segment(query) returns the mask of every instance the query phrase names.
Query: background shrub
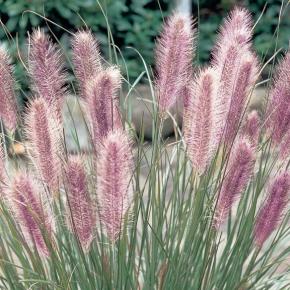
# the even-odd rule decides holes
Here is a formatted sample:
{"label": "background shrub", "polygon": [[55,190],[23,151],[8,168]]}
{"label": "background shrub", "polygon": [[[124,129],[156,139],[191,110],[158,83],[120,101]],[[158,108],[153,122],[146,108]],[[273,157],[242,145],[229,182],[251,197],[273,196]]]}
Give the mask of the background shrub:
{"label": "background shrub", "polygon": [[[13,38],[17,38],[21,51],[25,51],[25,45],[26,31],[30,31],[37,26],[45,27],[46,30],[50,29],[66,50],[69,51],[68,33],[58,26],[54,25],[38,15],[43,15],[55,23],[72,32],[86,24],[97,36],[101,44],[102,51],[109,60],[113,63],[112,49],[107,49],[109,44],[106,17],[115,43],[119,48],[126,62],[122,61],[122,56],[118,55],[123,72],[128,74],[132,81],[142,72],[143,68],[141,61],[134,50],[129,48],[131,46],[138,50],[147,63],[151,65],[153,61],[154,40],[159,30],[161,23],[172,8],[174,1],[162,0],[68,0],[29,0],[0,0],[0,12],[1,20]],[[276,45],[275,31],[277,27],[282,0],[257,0],[253,1],[249,0],[238,1],[232,0],[193,0],[193,14],[199,21],[199,34],[197,62],[202,64],[209,59],[217,28],[222,19],[231,7],[237,4],[246,5],[253,14],[256,21],[265,7],[265,12],[255,29],[254,44],[259,56],[263,59],[272,56]],[[287,48],[288,44],[287,34],[290,23],[289,8],[286,7],[283,13],[277,40],[277,48]],[[28,86],[22,65],[18,62],[16,66],[16,76],[24,91]],[[17,48],[16,43],[9,43],[10,53],[17,59]],[[2,43],[8,43],[8,38],[4,29],[0,29],[0,38]]]}

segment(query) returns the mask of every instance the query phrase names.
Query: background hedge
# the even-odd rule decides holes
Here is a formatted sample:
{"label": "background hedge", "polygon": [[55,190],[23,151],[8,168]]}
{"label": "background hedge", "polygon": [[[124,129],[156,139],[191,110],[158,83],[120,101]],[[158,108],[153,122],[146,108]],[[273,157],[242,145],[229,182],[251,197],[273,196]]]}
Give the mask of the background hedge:
{"label": "background hedge", "polygon": [[[132,80],[138,76],[143,69],[140,59],[136,56],[136,52],[128,47],[134,47],[141,53],[147,63],[152,64],[154,53],[154,40],[159,31],[163,18],[172,10],[172,1],[166,0],[58,0],[0,0],[0,14],[2,23],[6,26],[12,37],[17,38],[21,51],[25,51],[25,40],[28,33],[35,27],[40,26],[51,30],[60,41],[63,46],[69,48],[68,34],[62,29],[50,23],[35,13],[43,15],[54,22],[70,31],[74,32],[77,28],[84,27],[84,22],[90,27],[97,36],[101,44],[102,51],[109,59],[110,53],[108,46],[108,33],[106,19],[107,18],[115,43],[120,49],[126,61],[128,67],[129,75]],[[274,32],[277,26],[282,0],[257,0],[253,1],[247,0],[242,1],[224,0],[193,0],[193,14],[199,21],[199,36],[197,62],[202,63],[208,60],[216,35],[216,31],[222,17],[236,4],[244,5],[250,9],[256,21],[266,4],[264,16],[255,28],[255,46],[261,58],[272,56],[275,46]],[[277,47],[287,48],[290,24],[290,13],[287,7],[283,16],[279,31]],[[22,67],[18,62],[16,69],[16,74],[23,88],[27,86]],[[8,38],[4,29],[0,29],[0,38],[2,43],[8,43]],[[17,53],[16,44],[10,43],[9,48],[16,59]],[[103,6],[103,12],[99,6]],[[122,67],[125,73],[125,66]]]}

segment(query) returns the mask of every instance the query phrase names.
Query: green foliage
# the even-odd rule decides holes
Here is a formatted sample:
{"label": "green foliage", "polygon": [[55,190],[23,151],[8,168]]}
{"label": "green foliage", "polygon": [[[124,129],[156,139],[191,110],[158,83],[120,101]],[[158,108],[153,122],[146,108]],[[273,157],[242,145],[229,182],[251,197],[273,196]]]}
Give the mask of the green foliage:
{"label": "green foliage", "polygon": [[[109,24],[115,45],[119,47],[126,62],[122,61],[122,56],[118,54],[119,62],[124,72],[129,71],[129,78],[136,78],[142,71],[142,65],[136,56],[136,52],[128,47],[133,47],[138,50],[149,65],[153,65],[154,49],[154,40],[159,31],[163,19],[169,12],[173,1],[163,0],[136,0],[45,0],[33,0],[29,1],[23,0],[0,0],[0,12],[1,20],[13,37],[17,36],[20,48],[25,51],[25,45],[26,31],[30,31],[35,27],[40,26],[49,28],[61,42],[66,52],[70,50],[66,31],[38,15],[43,15],[53,22],[73,32],[77,29],[86,25],[96,34],[101,44],[102,50],[106,57],[113,61],[108,47],[111,43],[108,33],[107,26]],[[193,0],[193,14],[199,24],[199,34],[197,59],[198,63],[203,63],[209,60],[217,29],[223,16],[236,4],[246,5],[253,14],[255,22],[259,17],[266,3],[266,10],[256,27],[254,42],[256,50],[261,57],[269,58],[274,52],[276,45],[276,36],[274,35],[279,19],[281,0],[258,1],[248,0],[243,1],[223,0],[217,1]],[[277,44],[277,48],[287,48],[289,44],[287,35],[290,24],[289,9],[285,8],[282,15]],[[28,86],[22,65],[16,64],[16,75],[24,89]],[[9,47],[14,58],[18,58],[16,43],[12,46],[10,42]],[[0,29],[0,37],[4,44],[7,40],[4,29]]]}

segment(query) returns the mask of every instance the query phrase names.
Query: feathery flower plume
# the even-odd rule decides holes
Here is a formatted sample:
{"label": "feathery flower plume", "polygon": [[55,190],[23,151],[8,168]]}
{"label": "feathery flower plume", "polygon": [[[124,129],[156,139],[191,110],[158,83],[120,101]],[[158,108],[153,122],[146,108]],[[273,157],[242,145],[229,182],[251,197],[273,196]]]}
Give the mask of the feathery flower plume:
{"label": "feathery flower plume", "polygon": [[78,81],[80,89],[80,93],[83,98],[85,98],[85,94],[86,84],[89,79],[93,76],[95,76],[102,70],[100,53],[98,44],[90,30],[85,31],[80,29],[74,36],[72,41],[72,45],[73,63],[74,64],[76,77]]}
{"label": "feathery flower plume", "polygon": [[6,127],[10,131],[15,131],[17,124],[17,106],[16,97],[14,89],[13,69],[10,63],[10,58],[7,52],[4,47],[0,47],[0,115]]}
{"label": "feathery flower plume", "polygon": [[11,194],[9,197],[12,209],[16,217],[16,221],[20,224],[25,238],[30,242],[35,245],[39,252],[47,257],[49,255],[49,251],[44,240],[43,233],[49,236],[51,235],[52,228],[48,216],[43,206],[41,199],[39,195],[39,189],[33,181],[33,179],[26,174],[20,173],[13,179],[11,190]]}
{"label": "feathery flower plume", "polygon": [[253,111],[249,113],[244,123],[242,130],[242,135],[248,138],[253,145],[255,148],[258,142],[260,127],[260,118],[258,112],[255,110],[253,110]]}
{"label": "feathery flower plume", "polygon": [[68,191],[67,197],[70,210],[70,214],[72,227],[84,249],[88,250],[91,243],[93,239],[93,232],[95,220],[92,204],[89,194],[85,169],[80,157],[70,157],[68,163],[66,167],[66,176]]}
{"label": "feathery flower plume", "polygon": [[184,112],[184,137],[187,148],[187,152],[192,163],[199,173],[202,174],[211,160],[219,144],[224,122],[223,118],[224,114],[223,115],[224,106],[222,106],[221,100],[217,94],[216,89],[217,82],[216,77],[216,71],[212,68],[208,68],[199,72],[199,74],[194,81],[193,87],[191,91],[193,95],[189,100],[188,107]]}
{"label": "feathery flower plume", "polygon": [[101,72],[95,77],[91,79],[87,85],[86,92],[86,99],[87,111],[88,111],[91,124],[93,138],[95,146],[98,146],[102,140],[111,130],[115,130],[119,128],[122,128],[122,124],[119,109],[119,101],[118,92],[121,86],[121,77],[119,69],[115,67],[111,67]]}
{"label": "feathery flower plume", "polygon": [[235,83],[231,100],[230,107],[227,117],[226,126],[225,136],[225,140],[228,144],[232,143],[237,133],[241,120],[242,115],[245,111],[246,101],[247,103],[247,97],[251,89],[254,85],[257,79],[258,71],[258,62],[256,57],[251,53],[247,55],[242,57],[239,69],[238,69]]}
{"label": "feathery flower plume", "polygon": [[61,52],[51,41],[49,37],[40,29],[36,29],[33,33],[31,39],[31,43],[29,57],[29,69],[32,81],[32,87],[36,95],[43,97],[47,101],[49,105],[53,105],[57,110],[59,119],[61,116],[61,111],[64,98],[66,92],[66,88],[65,84],[66,80],[66,75],[64,71],[64,65]]}
{"label": "feathery flower plume", "polygon": [[214,61],[218,62],[220,58],[226,49],[224,41],[230,41],[234,40],[238,44],[246,44],[251,40],[252,36],[252,29],[253,23],[251,15],[248,10],[244,8],[236,7],[229,14],[227,18],[226,17],[223,24],[220,28],[220,32],[217,40],[217,44],[214,51]]}
{"label": "feathery flower plume", "polygon": [[132,190],[131,183],[133,164],[133,159],[130,141],[125,131],[119,130],[115,130],[114,132],[110,132],[104,140],[100,151],[98,163],[98,192],[97,196],[100,209],[99,213],[101,222],[106,230],[109,239],[113,241],[117,239],[123,227],[124,216],[128,211],[132,202]]}
{"label": "feathery flower plume", "polygon": [[276,177],[269,189],[269,193],[268,197],[264,202],[260,210],[256,219],[255,227],[254,232],[255,241],[258,247],[262,247],[264,243],[275,229],[278,225],[288,201],[289,197],[290,187],[290,175],[285,172]]}
{"label": "feathery flower plume", "polygon": [[3,192],[8,180],[7,177],[6,169],[5,165],[5,161],[3,149],[3,145],[0,141],[0,198],[4,197]]}
{"label": "feathery flower plume", "polygon": [[217,230],[225,220],[234,202],[245,189],[248,184],[253,172],[255,161],[255,150],[248,140],[246,138],[238,139],[232,150],[229,158],[228,167],[221,189],[216,208],[214,219],[214,226]]}
{"label": "feathery flower plume", "polygon": [[[218,93],[226,110],[224,119],[226,122],[227,114],[230,108],[231,101],[235,92],[234,91],[236,87],[238,77],[238,73],[243,63],[241,58],[248,56],[250,52],[250,47],[249,42],[252,36],[252,23],[250,15],[248,11],[244,9],[236,8],[230,14],[222,26],[219,33],[217,43],[213,51],[212,65],[216,68],[219,80],[218,83]],[[244,70],[248,70],[248,68],[244,68]]]}
{"label": "feathery flower plume", "polygon": [[280,63],[274,76],[274,84],[271,91],[269,105],[267,109],[267,128],[272,137],[273,142],[277,145],[280,144],[285,135],[290,131],[290,109],[289,105],[290,99],[290,50],[284,58]]}
{"label": "feathery flower plume", "polygon": [[192,63],[193,55],[193,36],[192,21],[189,15],[177,13],[174,13],[168,20],[164,26],[163,31],[157,43],[156,52],[156,69],[157,73],[156,88],[157,92],[159,109],[162,115],[167,110],[169,110],[175,102],[186,82],[188,72]]}
{"label": "feathery flower plume", "polygon": [[54,191],[58,185],[58,179],[60,175],[60,161],[59,156],[61,156],[61,139],[59,125],[54,117],[54,113],[43,98],[38,98],[31,101],[25,121],[26,129],[26,134],[30,143],[31,154],[33,162],[43,181]]}

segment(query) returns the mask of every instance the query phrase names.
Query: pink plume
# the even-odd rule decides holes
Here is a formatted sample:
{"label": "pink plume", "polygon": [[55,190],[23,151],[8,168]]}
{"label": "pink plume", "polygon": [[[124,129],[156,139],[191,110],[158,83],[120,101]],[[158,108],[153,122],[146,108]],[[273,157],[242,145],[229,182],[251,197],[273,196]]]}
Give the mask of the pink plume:
{"label": "pink plume", "polygon": [[75,69],[75,73],[79,84],[81,96],[85,99],[85,91],[86,85],[88,81],[92,76],[96,76],[102,69],[100,53],[98,44],[90,30],[85,31],[81,30],[74,35],[72,42],[73,61]]}
{"label": "pink plume", "polygon": [[14,89],[15,82],[13,76],[13,69],[10,63],[10,58],[7,52],[4,47],[0,47],[0,115],[6,127],[10,131],[15,131],[17,124],[17,104],[16,97]]}
{"label": "pink plume", "polygon": [[94,145],[98,147],[103,138],[107,136],[110,131],[122,128],[122,124],[119,109],[119,98],[118,94],[121,86],[121,78],[120,71],[115,67],[110,67],[100,73],[89,81],[86,91],[87,110],[89,115],[94,143]]}
{"label": "pink plume", "polygon": [[168,20],[164,26],[163,31],[157,43],[156,52],[156,67],[157,75],[156,86],[159,109],[162,115],[173,106],[182,89],[187,81],[187,75],[191,65],[192,65],[193,53],[193,36],[192,21],[189,15],[174,13]]}
{"label": "pink plume", "polygon": [[187,149],[187,153],[193,165],[199,173],[203,173],[217,149],[219,144],[224,124],[224,107],[217,93],[216,89],[217,85],[216,72],[213,68],[207,68],[199,73],[194,82],[191,92],[192,96],[189,98],[189,102],[185,111],[184,109],[184,136]]}
{"label": "pink plume", "polygon": [[222,101],[225,108],[225,122],[227,113],[230,108],[231,101],[235,92],[234,91],[236,87],[238,73],[242,64],[243,64],[242,59],[249,56],[250,50],[250,46],[249,42],[252,36],[252,23],[250,15],[245,9],[235,8],[230,14],[221,28],[218,37],[217,43],[213,51],[212,65],[216,68],[218,76],[218,94]]}
{"label": "pink plume", "polygon": [[0,143],[0,198],[3,197],[4,188],[6,187],[8,180],[8,178],[5,165],[5,159],[3,150],[2,146],[4,145]]}
{"label": "pink plume", "polygon": [[70,157],[66,169],[66,177],[68,190],[68,194],[67,194],[70,211],[70,215],[72,222],[72,227],[84,249],[88,250],[93,239],[93,231],[95,223],[95,218],[91,201],[88,189],[87,178],[84,166],[82,162],[80,157]]}
{"label": "pink plume", "polygon": [[290,108],[289,104],[290,100],[290,52],[288,52],[285,57],[280,63],[278,67],[274,76],[275,81],[270,94],[270,99],[266,117],[267,123],[268,132],[271,134],[274,144],[279,145],[283,139],[285,135],[289,132],[290,134]]}
{"label": "pink plume", "polygon": [[32,33],[29,57],[29,69],[32,81],[32,86],[35,94],[42,97],[51,105],[55,106],[57,110],[59,119],[61,116],[61,110],[66,90],[65,81],[66,83],[66,75],[64,71],[64,65],[61,52],[51,41],[49,37],[41,30],[37,29]]}
{"label": "pink plume", "polygon": [[269,193],[267,198],[264,202],[260,210],[256,219],[255,227],[254,232],[255,241],[258,247],[262,247],[264,243],[275,229],[276,229],[283,214],[283,212],[287,204],[289,198],[290,186],[290,175],[285,172],[276,177],[269,189]]}
{"label": "pink plume", "polygon": [[100,207],[100,221],[105,228],[109,239],[113,241],[117,239],[121,231],[122,231],[124,218],[132,202],[133,195],[132,190],[131,183],[133,164],[133,156],[132,156],[130,140],[124,131],[116,130],[114,132],[110,132],[104,140],[100,151],[97,168],[98,170],[98,203]]}
{"label": "pink plume", "polygon": [[40,253],[46,256],[50,255],[44,239],[43,233],[47,234],[49,238],[52,230],[48,215],[43,206],[39,193],[39,189],[33,181],[33,179],[29,176],[27,174],[19,173],[14,179],[12,183],[11,194],[9,197],[12,207],[12,209],[15,214],[16,220],[21,226],[23,233],[25,237],[30,243],[34,244]]}
{"label": "pink plume", "polygon": [[232,149],[229,159],[227,171],[224,179],[222,185],[217,204],[214,219],[214,225],[217,230],[225,220],[232,206],[235,201],[239,196],[246,188],[248,184],[253,173],[254,166],[255,162],[255,150],[248,140],[244,138],[236,140],[236,143]]}
{"label": "pink plume", "polygon": [[258,73],[258,68],[259,68],[257,59],[251,52],[247,55],[242,57],[237,73],[236,80],[234,86],[233,93],[231,99],[230,108],[227,116],[225,136],[225,141],[228,145],[232,143],[238,131],[242,116],[245,112],[247,101],[248,95],[253,88],[257,79]]}
{"label": "pink plume", "polygon": [[35,166],[43,181],[53,190],[58,189],[58,180],[60,175],[60,166],[61,146],[61,139],[59,125],[54,117],[54,113],[43,98],[38,98],[31,101],[25,121],[26,127],[26,134],[30,143],[30,153]]}
{"label": "pink plume", "polygon": [[260,118],[258,112],[255,110],[253,110],[253,111],[249,113],[244,123],[242,130],[242,135],[246,137],[250,140],[255,148],[258,143],[259,136],[260,130]]}

